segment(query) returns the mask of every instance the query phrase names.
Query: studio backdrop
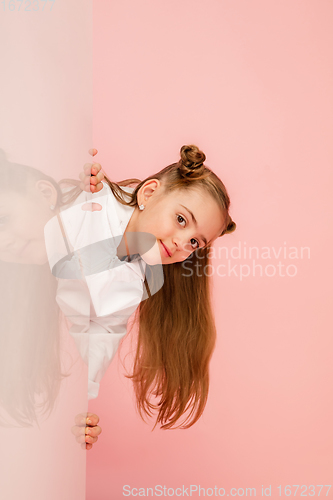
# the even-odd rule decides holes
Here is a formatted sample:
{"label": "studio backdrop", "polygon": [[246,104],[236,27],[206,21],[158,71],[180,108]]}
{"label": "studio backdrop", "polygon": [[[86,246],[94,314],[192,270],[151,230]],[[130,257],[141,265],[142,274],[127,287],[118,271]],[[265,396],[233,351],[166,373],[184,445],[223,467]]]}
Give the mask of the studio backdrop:
{"label": "studio backdrop", "polygon": [[[1,80],[0,104],[1,216],[0,254],[1,290],[0,418],[2,451],[0,473],[3,499],[119,500],[128,497],[264,497],[279,498],[309,496],[333,498],[332,304],[332,106],[333,102],[332,29],[333,4],[328,0],[250,0],[136,0],[30,1],[6,0],[0,4]],[[178,160],[182,145],[196,144],[206,155],[205,163],[224,182],[231,200],[230,215],[237,225],[236,231],[218,238],[211,247],[209,266],[199,266],[194,272],[208,274],[218,341],[211,360],[209,395],[203,416],[189,429],[154,429],[154,417],[144,422],[137,412],[132,381],[125,376],[131,372],[137,332],[136,326],[126,337],[100,385],[98,397],[87,402],[88,370],[70,334],[70,324],[59,308],[56,277],[41,256],[43,228],[52,215],[52,208],[38,209],[41,199],[32,196],[29,186],[38,179],[55,185],[64,177],[78,180],[84,164],[91,161],[88,148],[97,148],[96,159],[113,182],[134,178],[142,180]],[[102,433],[91,451],[84,451],[73,435],[73,427],[87,410],[99,416]],[[89,318],[90,305],[83,305],[82,315]]]}

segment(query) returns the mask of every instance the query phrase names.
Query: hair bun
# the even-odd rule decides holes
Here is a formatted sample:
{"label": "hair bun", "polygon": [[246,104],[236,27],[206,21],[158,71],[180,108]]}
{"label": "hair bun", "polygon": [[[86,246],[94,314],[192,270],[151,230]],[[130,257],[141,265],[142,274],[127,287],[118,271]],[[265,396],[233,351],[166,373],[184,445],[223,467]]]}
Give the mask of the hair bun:
{"label": "hair bun", "polygon": [[188,177],[195,178],[203,173],[205,167],[203,164],[206,158],[205,154],[195,145],[183,145],[180,151],[181,158],[179,162],[179,168],[180,172],[183,177]]}
{"label": "hair bun", "polygon": [[222,234],[229,234],[235,231],[237,226],[235,222],[229,217],[229,221],[226,229],[224,230]]}

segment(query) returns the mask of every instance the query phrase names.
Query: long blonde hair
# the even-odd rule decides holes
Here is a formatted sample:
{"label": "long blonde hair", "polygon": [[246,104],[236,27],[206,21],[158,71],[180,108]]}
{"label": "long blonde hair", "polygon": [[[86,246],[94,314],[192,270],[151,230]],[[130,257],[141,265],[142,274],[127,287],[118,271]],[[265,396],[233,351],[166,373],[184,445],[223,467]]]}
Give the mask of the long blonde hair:
{"label": "long blonde hair", "polygon": [[[216,330],[211,301],[210,281],[208,276],[192,272],[190,276],[183,274],[183,261],[163,266],[164,283],[161,289],[141,302],[135,313],[135,319],[139,326],[137,344],[132,375],[126,375],[133,380],[138,412],[144,420],[157,411],[155,427],[159,423],[162,429],[187,428],[193,425],[202,415],[207,401],[209,386],[209,365],[216,341]],[[181,147],[179,162],[171,164],[155,174],[141,181],[137,179],[129,179],[116,183],[104,177],[113,194],[120,203],[131,206],[138,206],[137,194],[143,184],[149,179],[159,179],[167,192],[189,188],[203,190],[217,202],[222,212],[227,215],[227,224],[220,236],[234,231],[236,227],[229,214],[230,199],[223,183],[204,163],[207,156],[194,145]],[[196,264],[205,267],[209,262],[209,245],[192,253],[186,262],[195,269]],[[127,186],[133,183],[139,183],[131,194],[126,192],[126,200],[121,186]],[[153,396],[159,398],[157,405],[152,402]],[[182,422],[178,422],[184,414],[187,414]]]}

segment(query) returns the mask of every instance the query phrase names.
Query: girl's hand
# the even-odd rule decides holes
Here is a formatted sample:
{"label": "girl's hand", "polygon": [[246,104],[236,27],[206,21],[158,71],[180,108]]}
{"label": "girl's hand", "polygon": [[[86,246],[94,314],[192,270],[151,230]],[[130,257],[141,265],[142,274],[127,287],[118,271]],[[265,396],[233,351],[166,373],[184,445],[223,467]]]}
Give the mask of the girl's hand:
{"label": "girl's hand", "polygon": [[[86,163],[83,168],[83,171],[79,175],[81,181],[80,184],[80,188],[85,191],[94,193],[100,191],[103,187],[102,181],[104,178],[104,174],[101,165],[97,163],[91,164],[93,163]],[[94,156],[99,152],[95,149],[91,149],[88,151],[90,155]]]}
{"label": "girl's hand", "polygon": [[101,427],[97,425],[99,421],[99,417],[95,414],[91,413],[83,413],[75,416],[75,424],[71,430],[75,437],[77,442],[81,444],[82,449],[90,450],[92,448],[93,444],[97,442],[99,435],[102,431]]}

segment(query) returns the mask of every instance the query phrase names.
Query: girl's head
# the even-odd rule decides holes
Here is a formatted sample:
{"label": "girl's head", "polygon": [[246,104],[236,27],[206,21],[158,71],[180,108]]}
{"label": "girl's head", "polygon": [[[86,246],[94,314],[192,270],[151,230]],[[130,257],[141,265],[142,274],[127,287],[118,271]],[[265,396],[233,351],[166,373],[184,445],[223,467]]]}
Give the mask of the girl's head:
{"label": "girl's head", "polygon": [[193,145],[182,147],[180,151],[181,158],[178,163],[171,164],[156,174],[147,178],[138,184],[132,194],[132,202],[136,207],[126,230],[135,232],[150,233],[156,237],[157,243],[149,253],[149,264],[155,259],[151,258],[155,252],[156,263],[161,260],[162,264],[171,264],[184,261],[196,250],[208,248],[218,237],[235,230],[236,225],[231,219],[228,212],[230,204],[230,200],[226,188],[220,179],[203,163],[206,159],[205,154]]}

